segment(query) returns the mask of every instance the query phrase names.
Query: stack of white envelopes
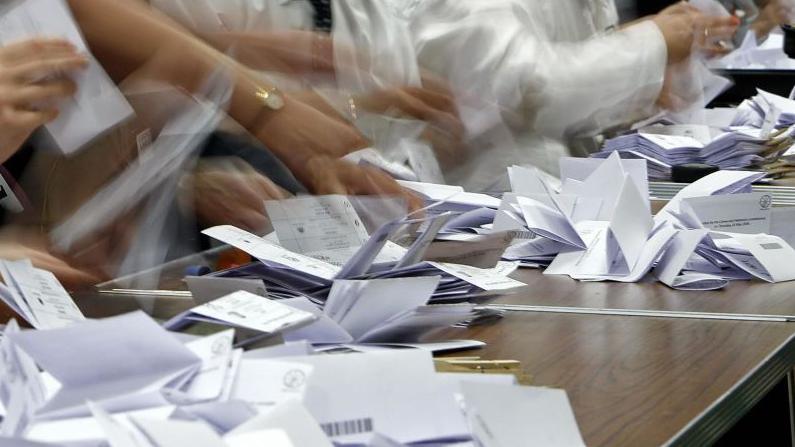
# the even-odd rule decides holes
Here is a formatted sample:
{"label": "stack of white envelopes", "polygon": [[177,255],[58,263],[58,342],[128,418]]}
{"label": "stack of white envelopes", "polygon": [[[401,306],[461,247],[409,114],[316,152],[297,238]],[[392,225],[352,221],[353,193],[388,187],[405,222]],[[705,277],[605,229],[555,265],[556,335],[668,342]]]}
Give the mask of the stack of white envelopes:
{"label": "stack of white envelopes", "polygon": [[[102,320],[81,322],[62,329],[21,331],[12,321],[0,339],[0,398],[1,408],[0,441],[2,445],[109,445],[113,447],[241,446],[266,445],[275,447],[332,446],[480,445],[489,446],[521,445],[584,446],[565,391],[516,385],[513,375],[436,373],[431,352],[419,349],[385,350],[351,354],[319,355],[305,344],[289,343],[246,352],[233,348],[234,331],[229,330],[205,337],[188,336],[167,332],[141,312]],[[352,320],[344,323],[351,332],[367,330]]]}
{"label": "stack of white envelopes", "polygon": [[504,196],[494,227],[520,226],[536,234],[538,238],[517,243],[506,251],[505,258],[530,266],[547,267],[544,274],[569,276],[578,280],[636,282],[646,278],[649,273],[667,285],[679,289],[700,290],[722,288],[731,280],[756,278],[771,282],[795,280],[795,250],[781,238],[770,234],[771,197],[761,193],[750,193],[750,184],[764,177],[763,173],[744,171],[719,171],[686,187],[653,218],[649,202],[636,179],[643,175],[615,153],[605,160],[584,181],[564,178],[560,191],[555,191],[530,169],[512,168],[515,177],[522,173],[522,183],[514,182],[515,193]]}

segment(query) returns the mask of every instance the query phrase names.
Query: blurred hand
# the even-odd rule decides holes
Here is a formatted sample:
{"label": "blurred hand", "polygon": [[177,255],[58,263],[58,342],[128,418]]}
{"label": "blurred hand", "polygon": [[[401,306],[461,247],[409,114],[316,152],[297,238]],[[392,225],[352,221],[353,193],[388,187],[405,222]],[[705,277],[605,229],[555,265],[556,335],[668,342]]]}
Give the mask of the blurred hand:
{"label": "blurred hand", "polygon": [[67,290],[72,290],[86,287],[97,283],[101,281],[100,277],[90,272],[73,267],[70,262],[62,258],[51,253],[44,248],[37,247],[33,245],[27,245],[9,240],[0,241],[0,259],[9,260],[18,260],[29,259],[35,267],[48,271],[54,274]]}
{"label": "blurred hand", "polygon": [[719,17],[706,15],[688,3],[680,2],[665,9],[653,19],[660,29],[665,39],[668,50],[668,64],[675,64],[689,57],[696,48],[704,52],[707,57],[712,57],[726,54],[733,49],[731,43],[740,21],[736,16]]}
{"label": "blurred hand", "polygon": [[323,155],[339,158],[368,146],[368,142],[355,127],[308,104],[290,97],[285,99],[285,106],[281,109],[268,114],[253,130],[257,138],[282,159],[299,179],[303,181],[302,175],[305,159],[315,155]]}
{"label": "blurred hand", "polygon": [[699,49],[708,57],[714,57],[727,54],[734,49],[733,40],[735,34],[740,23],[740,19],[735,16],[723,17],[715,17],[700,15],[696,17],[696,31],[698,36],[697,43]]}
{"label": "blurred hand", "polygon": [[197,217],[205,227],[225,224],[233,225],[251,232],[261,233],[269,229],[270,223],[265,210],[264,202],[268,200],[279,200],[288,198],[290,194],[241,160],[236,158],[213,159],[203,160],[194,172],[188,175],[183,183],[187,188],[187,192],[192,199]]}
{"label": "blurred hand", "polygon": [[668,64],[675,64],[689,57],[692,53],[695,42],[695,26],[697,14],[693,12],[696,9],[685,3],[680,3],[666,9],[652,19],[659,28],[665,40],[666,46],[668,50]]}
{"label": "blurred hand", "polygon": [[74,95],[76,89],[75,83],[65,78],[69,73],[86,68],[88,61],[85,56],[79,54],[74,46],[65,40],[37,38],[0,48],[0,162],[4,161],[14,154],[37,128],[58,118],[57,102]]}
{"label": "blurred hand", "polygon": [[403,188],[391,177],[378,169],[356,165],[346,161],[329,157],[318,156],[310,159],[306,165],[306,172],[309,176],[305,184],[317,195],[335,194],[348,195],[373,195],[388,196],[404,198],[407,202],[410,212],[422,207],[423,201],[411,192]]}
{"label": "blurred hand", "polygon": [[756,20],[751,24],[751,28],[755,33],[758,40],[765,40],[771,31],[778,26],[786,24],[791,24],[795,19],[795,3],[790,0],[770,0],[762,9]]}
{"label": "blurred hand", "polygon": [[373,113],[394,116],[408,117],[426,122],[435,128],[447,134],[454,140],[459,140],[463,137],[465,130],[458,113],[452,94],[448,94],[423,87],[404,86],[390,89],[374,91],[355,96],[354,101],[357,108]]}

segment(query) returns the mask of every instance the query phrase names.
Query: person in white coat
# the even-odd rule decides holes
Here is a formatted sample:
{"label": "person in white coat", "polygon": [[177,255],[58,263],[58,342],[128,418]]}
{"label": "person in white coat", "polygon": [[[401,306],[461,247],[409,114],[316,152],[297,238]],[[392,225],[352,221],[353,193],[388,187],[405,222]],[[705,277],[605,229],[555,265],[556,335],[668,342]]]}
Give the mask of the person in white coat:
{"label": "person in white coat", "polygon": [[[451,168],[445,173],[451,181],[460,183],[471,189],[503,189],[505,184],[494,183],[495,176],[502,176],[507,165],[530,164],[556,174],[559,157],[570,154],[566,143],[574,137],[595,134],[612,127],[645,118],[667,105],[666,72],[690,56],[693,45],[700,36],[732,34],[731,24],[702,17],[688,5],[680,4],[654,17],[619,28],[617,11],[613,0],[512,0],[466,1],[440,0],[417,2],[405,0],[403,13],[410,20],[415,47],[422,66],[450,80],[455,92],[477,91],[482,100],[497,105],[510,132],[500,129],[498,141],[484,151],[481,144],[470,152],[468,161]],[[464,122],[481,122],[485,119],[474,114]]]}

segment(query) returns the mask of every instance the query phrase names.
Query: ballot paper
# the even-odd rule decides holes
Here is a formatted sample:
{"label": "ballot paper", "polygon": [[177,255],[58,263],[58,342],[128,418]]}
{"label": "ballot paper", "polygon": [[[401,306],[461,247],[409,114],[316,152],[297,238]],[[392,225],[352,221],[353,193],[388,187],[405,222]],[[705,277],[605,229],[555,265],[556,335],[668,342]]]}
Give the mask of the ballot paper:
{"label": "ballot paper", "polygon": [[440,270],[474,285],[486,291],[496,291],[513,289],[526,286],[526,284],[508,277],[518,268],[517,264],[513,262],[501,261],[493,269],[482,269],[465,265],[435,262],[427,263]]}
{"label": "ballot paper", "polygon": [[312,313],[317,317],[317,321],[305,327],[286,331],[283,336],[286,341],[306,341],[316,344],[384,343],[415,342],[430,331],[450,326],[477,317],[474,304],[427,305],[440,281],[440,276],[430,277],[412,277],[393,279],[355,280],[336,280],[322,310],[305,298],[294,298],[281,301],[286,305]]}
{"label": "ballot paper", "polygon": [[430,353],[418,350],[399,350],[379,352],[301,357],[292,357],[290,361],[314,366],[303,402],[322,428],[334,441],[351,443],[364,442],[376,431],[403,443],[438,440],[464,440],[468,438],[469,430],[453,395],[448,388],[440,386]]}
{"label": "ballot paper", "polygon": [[64,154],[73,154],[97,137],[131,117],[134,112],[116,86],[90,52],[65,1],[61,0],[28,0],[21,2],[14,2],[0,10],[0,41],[4,46],[24,40],[43,36],[63,38],[73,44],[81,52],[90,56],[87,70],[66,74],[76,82],[78,88],[74,98],[59,104],[60,113],[58,119],[44,126],[49,135]]}
{"label": "ballot paper", "polygon": [[361,246],[369,239],[368,233],[350,201],[344,196],[315,196],[276,201],[266,201],[265,206],[281,246],[289,250],[316,258],[320,256],[328,257],[327,261],[336,264],[342,264],[348,260],[334,255],[335,250]]}
{"label": "ballot paper", "polygon": [[[249,329],[269,334],[275,334],[292,327],[308,324],[315,319],[314,315],[285,305],[279,302],[244,291],[238,291],[194,308],[190,310],[190,314],[186,318]],[[205,318],[195,318],[194,315]]]}
{"label": "ballot paper", "polygon": [[752,183],[761,179],[767,175],[761,172],[747,171],[718,171],[700,179],[692,183],[684,188],[672,199],[663,208],[655,217],[655,225],[659,225],[660,222],[667,221],[676,221],[671,212],[678,212],[682,201],[689,198],[741,193],[749,189]]}
{"label": "ballot paper", "polygon": [[161,391],[170,384],[184,382],[195,374],[201,366],[201,360],[151,319],[140,311],[102,320],[87,321],[64,328],[40,331],[26,331],[6,336],[60,383],[60,389],[36,412],[39,418],[73,417],[87,414],[86,401],[91,400],[112,406],[115,411],[128,411],[152,405],[153,401],[163,403]]}
{"label": "ballot paper", "polygon": [[661,282],[674,289],[689,290],[715,290],[725,287],[729,282],[719,276],[693,272],[683,273],[689,261],[694,255],[698,246],[710,232],[706,229],[680,230],[668,249],[655,268],[654,273]]}
{"label": "ballot paper", "polygon": [[440,212],[447,211],[465,212],[484,207],[488,208],[497,209],[500,205],[500,199],[484,194],[472,193],[464,191],[462,187],[416,182],[398,181],[402,186],[419,194],[425,199],[426,204],[433,204],[432,210]]}
{"label": "ballot paper", "polygon": [[515,238],[515,232],[511,231],[493,232],[480,235],[451,235],[442,237],[436,242],[428,246],[423,258],[424,260],[438,262],[460,264],[486,269],[495,267],[506,250]]}
{"label": "ballot paper", "polygon": [[0,340],[0,373],[0,401],[3,405],[5,412],[0,429],[0,436],[21,436],[35,417],[35,412],[45,403],[45,388],[34,361],[12,341],[11,336],[19,334],[19,327],[14,319],[6,327]]}
{"label": "ballot paper", "polygon": [[231,278],[211,276],[187,276],[185,279],[195,303],[200,304],[204,304],[237,291],[245,291],[263,297],[268,297],[268,292],[262,279],[236,278]]}
{"label": "ballot paper", "polygon": [[274,429],[282,429],[296,446],[332,447],[332,443],[316,421],[299,399],[292,398],[282,402],[274,408],[242,424],[226,435],[227,438],[261,430]]}
{"label": "ballot paper", "polygon": [[[500,385],[463,381],[461,385],[462,398],[473,435],[479,445],[490,447],[533,445],[553,447],[557,446],[564,447],[585,446],[572,409],[565,391],[545,388]],[[527,422],[543,420],[544,424],[538,425]]]}
{"label": "ballot paper", "polygon": [[315,370],[313,366],[293,360],[301,357],[291,357],[287,359],[243,359],[231,390],[230,398],[244,401],[252,405],[260,411],[267,411],[285,401],[296,398],[302,399],[307,391],[308,381],[313,375]]}
{"label": "ballot paper", "polygon": [[12,309],[37,329],[53,329],[63,327],[85,320],[85,318],[71,297],[52,273],[47,271],[35,268],[29,260],[11,261],[0,260],[0,271],[6,286],[0,286],[0,298]]}
{"label": "ballot paper", "polygon": [[[729,239],[734,241],[747,251],[746,253],[726,251],[724,255],[739,268],[756,277],[772,283],[782,282],[795,280],[795,250],[781,238],[765,234],[750,235],[740,234],[731,234]],[[726,241],[716,240],[718,244]]]}
{"label": "ballot paper", "polygon": [[[567,181],[577,181],[582,182],[586,181],[591,174],[598,169],[603,162],[601,159],[587,158],[563,157],[559,159],[560,174],[561,178]],[[630,177],[646,201],[650,201],[647,164],[645,160],[622,159],[621,164],[622,168]]]}
{"label": "ballot paper", "polygon": [[683,205],[689,206],[704,227],[712,230],[736,233],[755,234],[764,233],[769,235],[771,228],[772,196],[767,193],[758,193],[738,194],[688,198],[683,201]]}

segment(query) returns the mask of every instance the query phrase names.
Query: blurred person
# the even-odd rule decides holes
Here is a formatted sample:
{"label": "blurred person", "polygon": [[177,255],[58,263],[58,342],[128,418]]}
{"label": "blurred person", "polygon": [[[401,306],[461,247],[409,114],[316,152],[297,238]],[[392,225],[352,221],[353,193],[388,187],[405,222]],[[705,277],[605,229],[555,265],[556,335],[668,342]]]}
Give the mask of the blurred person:
{"label": "blurred person", "polygon": [[[87,68],[88,60],[72,44],[62,39],[40,38],[22,41],[0,48],[0,162],[3,166],[3,175],[10,185],[21,175],[30,156],[31,148],[25,144],[35,131],[58,117],[58,103],[73,96],[77,87],[66,75]],[[75,287],[93,282],[97,279],[94,275],[69,265],[69,261],[51,252],[45,240],[20,228],[6,225],[0,232],[0,258],[8,260],[30,259],[34,266],[52,272],[68,287]],[[6,194],[18,192],[2,191]]]}
{"label": "blurred person", "polygon": [[[450,91],[444,84],[419,68],[404,19],[394,14],[394,6],[390,1],[372,0],[367,2],[346,0],[324,1],[299,0],[288,2],[250,2],[243,0],[149,0],[150,4],[167,14],[218,48],[232,48],[236,59],[256,69],[290,76],[278,78],[281,85],[292,85],[296,96],[333,117],[351,122],[374,143],[374,147],[391,160],[410,164],[406,151],[422,151],[423,142],[413,140],[413,135],[423,133],[426,140],[432,141],[439,156],[450,156],[463,137],[463,129]],[[411,124],[407,119],[425,122],[428,128]]]}
{"label": "blurred person", "polygon": [[468,160],[447,173],[450,179],[471,189],[502,189],[507,185],[494,185],[494,177],[504,177],[505,168],[513,164],[530,164],[556,174],[559,157],[570,154],[566,143],[581,135],[591,135],[612,127],[633,122],[654,114],[664,105],[673,103],[672,92],[663,88],[680,84],[667,83],[675,74],[672,69],[687,61],[696,49],[710,56],[724,52],[716,40],[731,36],[736,28],[736,19],[707,17],[688,4],[679,3],[652,17],[619,28],[616,8],[612,1],[563,0],[552,2],[537,0],[495,0],[488,2],[437,1],[413,2],[405,0],[404,12],[410,21],[415,45],[422,66],[451,81],[459,98],[472,91],[495,102],[516,136],[515,144],[498,144],[488,150],[475,150]]}
{"label": "blurred person", "polygon": [[253,74],[249,69],[210,47],[173,22],[138,3],[109,0],[70,0],[69,4],[92,51],[113,78],[119,81],[148,63],[161,80],[191,91],[196,90],[200,81],[218,67],[228,67],[234,78],[234,92],[228,113],[278,157],[313,194],[382,194],[403,196],[416,205],[419,201],[380,171],[354,165],[339,159],[340,155],[368,146],[366,139],[352,126],[329,117],[316,109],[281,92],[273,85]]}

